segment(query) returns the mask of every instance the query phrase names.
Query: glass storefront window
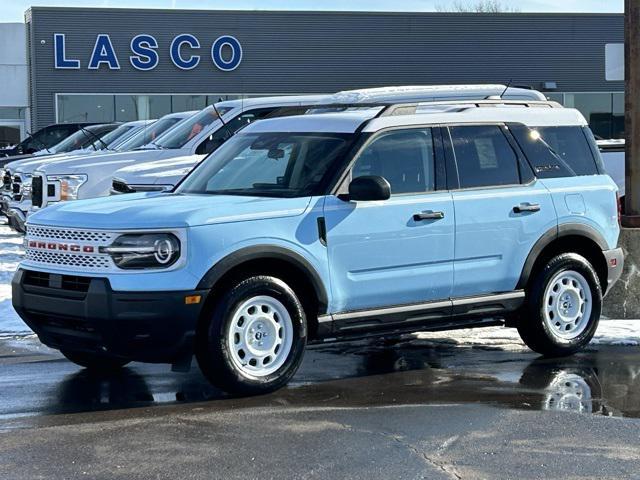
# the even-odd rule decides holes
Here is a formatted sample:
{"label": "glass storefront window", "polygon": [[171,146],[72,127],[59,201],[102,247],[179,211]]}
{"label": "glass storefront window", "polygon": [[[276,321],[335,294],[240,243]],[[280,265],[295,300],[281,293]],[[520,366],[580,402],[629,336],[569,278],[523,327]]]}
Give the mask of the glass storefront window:
{"label": "glass storefront window", "polygon": [[625,104],[624,93],[612,93],[612,134],[611,138],[615,138],[617,139],[624,138],[625,124]]}
{"label": "glass storefront window", "polygon": [[25,112],[26,108],[20,107],[0,107],[0,119],[25,119]]}
{"label": "glass storefront window", "polygon": [[142,120],[157,119],[171,112],[171,96],[167,95],[115,95],[115,120],[123,122],[138,120]]}
{"label": "glass storefront window", "polygon": [[114,95],[58,95],[57,105],[58,109],[58,123],[71,122],[102,122],[106,123],[114,121]]}
{"label": "glass storefront window", "polygon": [[580,110],[587,120],[596,138],[607,139],[612,137],[612,93],[565,93],[565,106]]}
{"label": "glass storefront window", "polygon": [[196,110],[201,110],[207,106],[207,95],[171,95],[172,107],[172,111],[175,112],[187,111]]}

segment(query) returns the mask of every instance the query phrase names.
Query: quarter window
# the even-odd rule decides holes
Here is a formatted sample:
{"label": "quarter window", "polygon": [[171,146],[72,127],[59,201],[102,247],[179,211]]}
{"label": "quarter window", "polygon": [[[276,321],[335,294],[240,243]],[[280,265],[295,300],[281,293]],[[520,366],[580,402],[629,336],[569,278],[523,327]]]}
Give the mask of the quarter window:
{"label": "quarter window", "polygon": [[522,125],[513,125],[510,129],[533,167],[537,177],[542,178],[553,178],[580,175],[598,175],[598,165],[589,145],[589,141],[581,126],[529,127]]}
{"label": "quarter window", "polygon": [[369,175],[383,176],[390,184],[392,194],[422,193],[434,190],[434,149],[431,129],[412,129],[410,130],[397,130],[384,133],[375,138],[365,149],[357,160],[352,170],[352,178]]}
{"label": "quarter window", "polygon": [[520,176],[517,156],[502,131],[502,127],[495,125],[485,126],[466,126],[450,127],[450,133],[459,175],[460,188],[472,188],[488,186],[515,185],[520,183]]}

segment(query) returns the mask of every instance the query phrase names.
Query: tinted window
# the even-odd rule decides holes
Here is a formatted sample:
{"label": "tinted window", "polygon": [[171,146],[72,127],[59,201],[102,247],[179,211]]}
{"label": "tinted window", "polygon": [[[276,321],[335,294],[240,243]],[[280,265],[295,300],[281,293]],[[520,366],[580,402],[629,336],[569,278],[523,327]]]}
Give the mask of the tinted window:
{"label": "tinted window", "polygon": [[581,127],[577,126],[543,127],[532,128],[520,125],[515,125],[510,127],[514,135],[535,171],[537,178],[551,178],[578,175],[593,175],[598,174],[597,165],[587,139]]}
{"label": "tinted window", "polygon": [[449,128],[458,169],[460,188],[471,188],[489,186],[511,185],[520,183],[518,159],[506,138],[500,126],[462,126]]}
{"label": "tinted window", "polygon": [[392,194],[400,194],[424,192],[434,190],[434,153],[431,129],[414,129],[410,130],[401,130],[384,133],[375,138],[365,149],[357,160],[352,170],[352,178],[368,175],[376,175],[384,177],[390,184]]}
{"label": "tinted window", "polygon": [[272,112],[275,108],[263,108],[244,112],[226,123],[225,127],[220,128],[213,132],[199,145],[196,151],[197,154],[208,154],[214,151],[236,132],[245,126],[253,122],[264,118]]}

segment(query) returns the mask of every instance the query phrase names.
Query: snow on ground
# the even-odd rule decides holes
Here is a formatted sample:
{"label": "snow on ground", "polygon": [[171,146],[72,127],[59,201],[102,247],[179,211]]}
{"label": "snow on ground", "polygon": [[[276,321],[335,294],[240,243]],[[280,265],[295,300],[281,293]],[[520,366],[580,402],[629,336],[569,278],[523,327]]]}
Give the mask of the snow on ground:
{"label": "snow on ground", "polygon": [[[32,333],[15,312],[11,304],[11,279],[24,252],[23,247],[23,236],[9,229],[4,223],[0,223],[0,338],[28,335]],[[488,327],[486,328],[456,330],[444,332],[427,332],[413,335],[411,342],[428,345],[435,343],[447,343],[477,347],[496,348],[510,350],[520,350],[526,348],[518,336],[517,330],[500,327]],[[602,320],[592,343],[596,344],[640,346],[640,320]]]}
{"label": "snow on ground", "polygon": [[[455,345],[461,345],[479,348],[497,348],[503,350],[511,350],[515,351],[527,349],[520,338],[516,329],[500,327],[484,327],[486,328],[466,329],[438,332],[424,332],[413,335],[412,344],[424,345],[448,343]],[[640,346],[640,320],[608,320],[601,320],[591,345],[613,345]]]}
{"label": "snow on ground", "polygon": [[0,338],[8,336],[22,335],[32,333],[29,329],[19,317],[13,308],[11,302],[11,280],[19,262],[23,255],[23,237],[19,234],[13,231],[3,221],[0,225]]}

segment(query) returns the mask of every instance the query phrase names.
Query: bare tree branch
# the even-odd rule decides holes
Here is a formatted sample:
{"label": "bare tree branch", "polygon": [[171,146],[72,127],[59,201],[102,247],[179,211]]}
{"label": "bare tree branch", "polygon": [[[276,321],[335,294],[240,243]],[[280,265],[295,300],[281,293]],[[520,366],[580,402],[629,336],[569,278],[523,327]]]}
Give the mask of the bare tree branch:
{"label": "bare tree branch", "polygon": [[521,11],[518,8],[503,4],[500,0],[487,0],[465,1],[457,0],[450,4],[437,4],[435,8],[439,12],[479,13],[516,13]]}

